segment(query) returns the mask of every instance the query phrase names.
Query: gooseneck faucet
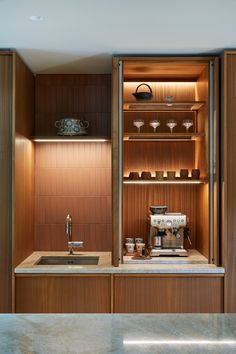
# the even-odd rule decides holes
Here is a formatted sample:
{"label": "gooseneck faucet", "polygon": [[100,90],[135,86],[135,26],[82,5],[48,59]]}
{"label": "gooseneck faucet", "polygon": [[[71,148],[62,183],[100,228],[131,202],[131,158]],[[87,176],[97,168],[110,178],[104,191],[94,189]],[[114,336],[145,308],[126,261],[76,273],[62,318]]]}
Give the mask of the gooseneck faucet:
{"label": "gooseneck faucet", "polygon": [[70,214],[68,214],[66,218],[66,221],[65,232],[68,239],[68,241],[72,241],[72,218]]}
{"label": "gooseneck faucet", "polygon": [[70,214],[68,214],[66,218],[66,222],[65,229],[66,236],[68,240],[67,245],[68,243],[69,255],[74,255],[73,248],[75,248],[83,247],[83,241],[72,241],[72,218]]}

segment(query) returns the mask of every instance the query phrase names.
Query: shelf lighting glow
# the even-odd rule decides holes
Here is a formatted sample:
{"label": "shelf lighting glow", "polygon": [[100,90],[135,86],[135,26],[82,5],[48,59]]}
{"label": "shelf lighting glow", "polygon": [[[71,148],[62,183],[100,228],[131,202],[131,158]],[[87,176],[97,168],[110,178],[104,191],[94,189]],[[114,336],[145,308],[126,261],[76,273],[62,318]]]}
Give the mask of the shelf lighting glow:
{"label": "shelf lighting glow", "polygon": [[124,340],[123,343],[125,345],[231,345],[235,346],[236,344],[236,340]]}
{"label": "shelf lighting glow", "polygon": [[35,141],[33,142],[38,142],[42,143],[47,142],[56,142],[54,143],[61,142],[92,142],[106,142],[110,140],[106,139],[75,139],[64,139],[56,138],[54,139],[36,138],[31,140]]}
{"label": "shelf lighting glow", "polygon": [[197,180],[167,180],[163,181],[157,180],[148,180],[144,181],[134,180],[127,181],[129,180],[126,180],[122,182],[125,184],[199,184],[206,183],[205,181]]}

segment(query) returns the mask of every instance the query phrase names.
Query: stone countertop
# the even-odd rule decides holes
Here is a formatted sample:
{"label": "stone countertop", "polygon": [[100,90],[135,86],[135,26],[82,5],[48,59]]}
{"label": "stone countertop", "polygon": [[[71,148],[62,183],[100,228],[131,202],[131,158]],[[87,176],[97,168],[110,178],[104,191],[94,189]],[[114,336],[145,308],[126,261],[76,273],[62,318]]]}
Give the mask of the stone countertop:
{"label": "stone countertop", "polygon": [[121,264],[118,268],[111,265],[111,252],[80,252],[76,255],[93,256],[99,256],[99,261],[98,265],[36,265],[36,264],[42,256],[64,256],[68,255],[67,252],[38,252],[34,252],[14,269],[16,274],[39,273],[55,274],[58,273],[67,273],[71,274],[80,273],[129,273],[150,274],[148,273],[157,274],[199,274],[215,274],[224,275],[224,268],[209,264],[182,264],[178,263],[162,264],[148,264],[146,260],[145,263],[133,264]]}
{"label": "stone countertop", "polygon": [[31,353],[44,354],[48,353],[67,354],[73,353],[94,354],[102,354],[111,353],[115,354],[130,353],[138,354],[142,353],[183,354],[187,353],[196,354],[212,353],[217,354],[231,354],[236,353],[236,314],[32,314],[26,315],[0,314],[0,353],[8,354],[20,354]]}

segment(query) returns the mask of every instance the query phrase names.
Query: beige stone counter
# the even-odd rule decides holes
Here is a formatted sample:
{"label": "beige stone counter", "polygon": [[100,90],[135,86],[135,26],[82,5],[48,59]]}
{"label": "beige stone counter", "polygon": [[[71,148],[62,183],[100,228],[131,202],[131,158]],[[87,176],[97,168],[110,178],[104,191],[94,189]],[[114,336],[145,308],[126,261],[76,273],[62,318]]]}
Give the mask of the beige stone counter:
{"label": "beige stone counter", "polygon": [[118,267],[113,267],[111,263],[111,252],[79,252],[75,255],[88,256],[99,256],[99,260],[98,265],[37,265],[37,263],[42,256],[66,256],[68,252],[38,252],[34,252],[14,269],[16,274],[39,273],[44,274],[69,273],[67,274],[82,273],[137,273],[144,274],[148,273],[159,274],[172,274],[170,273],[179,274],[224,274],[224,268],[209,264],[174,263],[172,257],[172,262],[166,263],[166,258],[164,263],[154,263],[146,263],[149,261],[139,262],[136,264],[122,264]]}

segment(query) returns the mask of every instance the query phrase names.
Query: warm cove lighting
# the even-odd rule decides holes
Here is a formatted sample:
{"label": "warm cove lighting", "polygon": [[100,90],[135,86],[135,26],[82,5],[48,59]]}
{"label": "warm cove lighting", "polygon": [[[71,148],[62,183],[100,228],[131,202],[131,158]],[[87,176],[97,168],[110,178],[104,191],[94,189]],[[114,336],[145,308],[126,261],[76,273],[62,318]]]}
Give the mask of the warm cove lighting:
{"label": "warm cove lighting", "polygon": [[235,346],[236,344],[236,340],[124,340],[123,343],[125,345],[231,345]]}
{"label": "warm cove lighting", "polygon": [[75,139],[48,139],[38,138],[34,138],[36,139],[31,139],[35,142],[56,142],[54,143],[61,142],[92,142],[106,142],[110,140],[106,139]]}
{"label": "warm cove lighting", "polygon": [[204,183],[203,181],[199,180],[166,180],[162,181],[158,180],[153,180],[139,181],[129,180],[131,181],[126,180],[122,182],[125,184],[199,184]]}

